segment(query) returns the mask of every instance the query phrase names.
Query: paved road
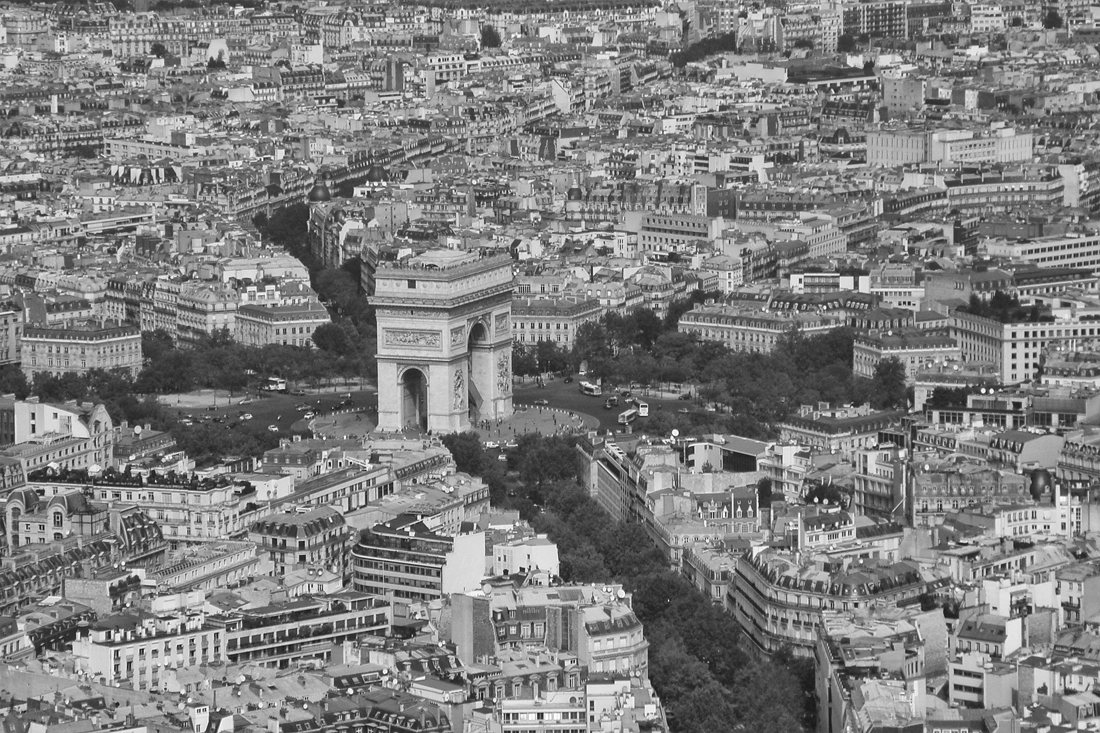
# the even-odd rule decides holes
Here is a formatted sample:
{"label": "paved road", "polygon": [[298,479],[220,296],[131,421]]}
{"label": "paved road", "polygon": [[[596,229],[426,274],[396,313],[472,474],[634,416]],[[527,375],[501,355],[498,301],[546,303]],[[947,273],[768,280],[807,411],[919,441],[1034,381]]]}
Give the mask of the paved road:
{"label": "paved road", "polygon": [[[514,390],[514,405],[533,405],[535,400],[546,400],[550,406],[589,415],[599,420],[599,430],[618,429],[617,416],[628,407],[620,396],[620,405],[609,410],[604,408],[605,399],[610,393],[606,391],[603,396],[599,397],[585,395],[580,392],[578,380],[566,384],[563,379],[558,378],[540,388],[531,383],[522,386],[517,385]],[[644,391],[636,391],[635,395],[650,405],[651,412],[655,410],[676,410],[686,408],[687,404],[679,400],[656,396]]]}
{"label": "paved road", "polygon": [[[307,405],[316,412],[323,414],[335,408],[347,399],[347,391],[341,390],[337,392],[312,393],[302,396],[274,393],[262,393],[261,397],[252,397],[253,401],[247,404],[219,405],[213,410],[198,407],[188,408],[177,408],[170,404],[165,406],[179,414],[181,419],[186,416],[197,417],[219,417],[227,427],[236,422],[246,413],[254,416],[250,423],[263,427],[274,425],[278,428],[280,435],[290,435],[292,431],[302,431],[308,429],[307,421],[303,419],[304,412],[296,409],[297,405]],[[373,413],[377,408],[377,394],[373,391],[351,391],[351,407],[370,409]]]}

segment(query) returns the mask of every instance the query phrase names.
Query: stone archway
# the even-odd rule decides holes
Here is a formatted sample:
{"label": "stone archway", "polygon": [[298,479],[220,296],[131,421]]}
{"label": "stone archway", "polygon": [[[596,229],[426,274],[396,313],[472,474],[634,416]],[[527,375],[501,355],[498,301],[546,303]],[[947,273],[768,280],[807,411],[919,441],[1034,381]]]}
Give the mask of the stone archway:
{"label": "stone archway", "polygon": [[471,424],[476,425],[487,411],[484,409],[486,401],[493,395],[493,347],[490,340],[487,326],[479,320],[470,329],[467,348],[468,415]]}
{"label": "stone archway", "polygon": [[414,429],[426,432],[428,424],[428,382],[425,373],[418,368],[408,368],[402,373],[399,386],[400,392],[401,425],[402,429]]}

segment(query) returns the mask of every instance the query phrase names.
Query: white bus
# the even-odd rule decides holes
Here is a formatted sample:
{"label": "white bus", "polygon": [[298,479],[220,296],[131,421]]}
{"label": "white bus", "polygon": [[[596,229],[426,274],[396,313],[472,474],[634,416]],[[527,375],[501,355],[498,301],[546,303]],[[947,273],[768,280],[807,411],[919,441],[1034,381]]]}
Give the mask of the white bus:
{"label": "white bus", "polygon": [[285,392],[287,388],[287,383],[285,379],[274,377],[269,377],[266,384],[262,387],[265,391],[280,392]]}
{"label": "white bus", "polygon": [[582,381],[579,386],[582,394],[593,396],[598,396],[602,395],[602,390],[600,386],[586,381]]}
{"label": "white bus", "polygon": [[643,418],[648,417],[649,413],[649,407],[648,403],[638,401],[636,404],[636,408],[638,412],[638,416]]}
{"label": "white bus", "polygon": [[628,425],[634,421],[639,416],[639,412],[637,408],[631,408],[618,415],[618,423],[621,425]]}

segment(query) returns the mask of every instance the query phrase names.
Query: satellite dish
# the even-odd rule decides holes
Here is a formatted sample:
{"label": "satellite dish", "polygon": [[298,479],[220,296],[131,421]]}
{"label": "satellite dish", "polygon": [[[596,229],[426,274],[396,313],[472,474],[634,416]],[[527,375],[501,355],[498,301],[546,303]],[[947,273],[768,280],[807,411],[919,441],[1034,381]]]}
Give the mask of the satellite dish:
{"label": "satellite dish", "polygon": [[135,436],[139,436],[142,434],[143,430],[142,426],[138,425],[133,428],[133,433]]}
{"label": "satellite dish", "polygon": [[481,587],[482,592],[486,594],[490,594],[492,590],[492,585],[488,583],[484,583]]}
{"label": "satellite dish", "polygon": [[986,388],[984,387],[982,387],[980,391],[982,395],[986,394]]}
{"label": "satellite dish", "polygon": [[625,591],[621,588],[617,591],[616,596],[620,599],[624,599],[626,595]]}
{"label": "satellite dish", "polygon": [[671,431],[671,435],[673,438],[677,438],[680,434],[678,429],[674,429]]}

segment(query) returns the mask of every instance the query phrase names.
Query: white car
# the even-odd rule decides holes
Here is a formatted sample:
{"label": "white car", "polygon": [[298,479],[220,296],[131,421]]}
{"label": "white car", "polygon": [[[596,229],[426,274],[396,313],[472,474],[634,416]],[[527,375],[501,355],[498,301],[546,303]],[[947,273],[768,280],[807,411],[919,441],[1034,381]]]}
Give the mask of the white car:
{"label": "white car", "polygon": [[315,413],[311,411],[308,411],[303,414],[303,418],[309,420],[307,419],[311,419],[315,417]]}
{"label": "white car", "polygon": [[271,432],[279,432],[279,427],[273,424],[267,427],[267,430]]}
{"label": "white car", "polygon": [[254,416],[250,413],[245,413],[241,416],[240,420],[252,420]]}
{"label": "white car", "polygon": [[486,441],[483,446],[487,449],[498,449],[500,446],[498,442],[494,441]]}

